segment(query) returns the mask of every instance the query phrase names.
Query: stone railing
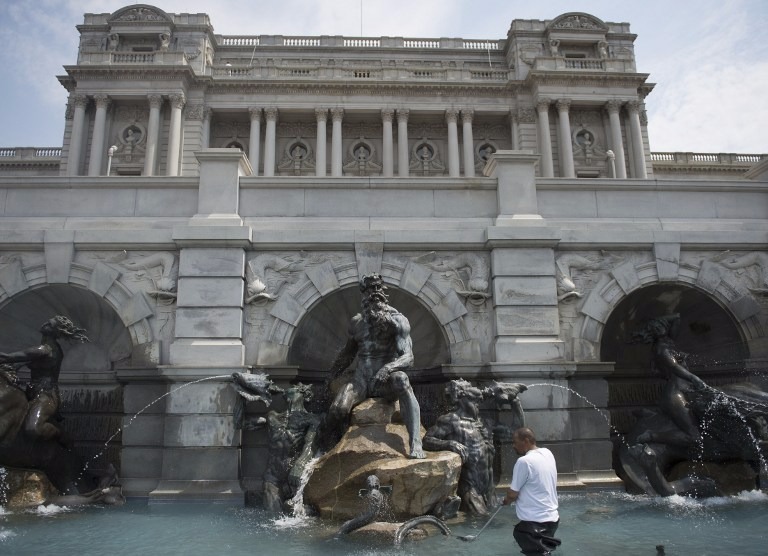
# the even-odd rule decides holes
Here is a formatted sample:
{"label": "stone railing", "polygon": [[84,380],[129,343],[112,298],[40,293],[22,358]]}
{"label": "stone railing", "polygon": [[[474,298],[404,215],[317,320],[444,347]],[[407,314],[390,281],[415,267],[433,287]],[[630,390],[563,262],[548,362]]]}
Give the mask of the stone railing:
{"label": "stone railing", "polygon": [[61,159],[62,147],[14,147],[10,148],[4,147],[0,147],[0,162],[4,162],[14,160],[53,159]]}
{"label": "stone railing", "polygon": [[656,173],[672,173],[677,174],[681,173],[692,174],[698,173],[716,176],[722,174],[744,173],[768,155],[761,154],[710,153],[675,152],[651,152],[651,160]]}
{"label": "stone railing", "polygon": [[501,51],[504,40],[473,40],[440,38],[362,37],[325,36],[320,37],[300,36],[267,35],[257,36],[242,36],[216,35],[216,42],[218,47],[244,47],[275,46],[308,48],[321,47],[339,47],[353,49],[392,48],[415,49],[419,50],[430,49],[449,49],[488,50]]}
{"label": "stone railing", "polygon": [[654,163],[661,162],[685,164],[695,163],[752,165],[763,159],[766,155],[754,154],[716,153],[672,152],[652,152],[651,159]]}
{"label": "stone railing", "polygon": [[549,56],[542,56],[534,58],[534,70],[553,71],[588,71],[611,72],[635,72],[635,62],[631,60],[611,58],[606,59],[598,58],[567,58],[560,56],[553,57]]}
{"label": "stone railing", "polygon": [[100,51],[96,52],[82,52],[79,54],[78,65],[152,65],[156,64],[169,65],[186,65],[188,64],[184,51],[155,51],[137,52],[129,51],[107,52]]}

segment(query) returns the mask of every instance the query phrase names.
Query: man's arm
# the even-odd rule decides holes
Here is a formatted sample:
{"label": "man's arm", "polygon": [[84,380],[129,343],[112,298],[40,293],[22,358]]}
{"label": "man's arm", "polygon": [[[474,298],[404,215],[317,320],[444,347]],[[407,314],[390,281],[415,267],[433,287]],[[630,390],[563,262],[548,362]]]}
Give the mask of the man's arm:
{"label": "man's arm", "polygon": [[395,344],[396,358],[386,364],[377,372],[376,377],[378,381],[384,382],[392,372],[408,369],[412,367],[414,361],[414,357],[412,349],[412,340],[410,334],[410,325],[407,319],[401,314],[397,314],[393,316],[396,329]]}
{"label": "man's arm", "polygon": [[10,353],[0,353],[0,363],[21,363],[28,362],[50,356],[51,354],[51,348],[46,345],[39,345],[19,351]]}
{"label": "man's arm", "polygon": [[517,500],[519,496],[519,492],[511,489],[508,489],[506,493],[505,497],[502,502],[502,505],[508,505]]}

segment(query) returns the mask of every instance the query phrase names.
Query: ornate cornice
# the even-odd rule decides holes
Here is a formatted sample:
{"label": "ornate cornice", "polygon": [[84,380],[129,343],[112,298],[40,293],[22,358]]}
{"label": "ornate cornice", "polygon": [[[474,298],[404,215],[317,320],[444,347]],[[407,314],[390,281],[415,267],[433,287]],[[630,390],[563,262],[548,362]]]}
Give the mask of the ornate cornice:
{"label": "ornate cornice", "polygon": [[433,84],[414,84],[371,82],[358,84],[354,83],[301,83],[279,82],[270,83],[262,81],[246,82],[239,81],[235,82],[212,82],[205,91],[210,94],[258,94],[271,95],[286,94],[293,95],[336,96],[353,95],[397,97],[408,96],[424,97],[429,96],[454,96],[508,98],[520,87],[519,83],[485,86]]}
{"label": "ornate cornice", "polygon": [[610,86],[631,88],[636,90],[644,86],[649,74],[627,73],[617,73],[553,71],[533,71],[528,74],[525,82],[527,86],[539,85],[560,86],[597,86],[601,87]]}

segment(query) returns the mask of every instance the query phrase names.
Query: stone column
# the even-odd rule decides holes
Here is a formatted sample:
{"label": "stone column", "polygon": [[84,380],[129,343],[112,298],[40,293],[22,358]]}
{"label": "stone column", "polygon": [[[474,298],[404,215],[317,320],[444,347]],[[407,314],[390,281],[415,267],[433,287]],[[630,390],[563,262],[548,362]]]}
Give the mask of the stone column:
{"label": "stone column", "polygon": [[332,116],[332,151],[331,156],[332,160],[331,171],[331,176],[338,177],[342,176],[342,123],[344,111],[342,108],[335,108],[331,110]]}
{"label": "stone column", "polygon": [[210,147],[210,127],[212,115],[212,109],[209,107],[204,107],[203,110],[202,131],[201,140],[201,148],[206,149]]}
{"label": "stone column", "polygon": [[573,151],[571,139],[571,130],[569,118],[569,108],[571,103],[571,99],[559,99],[556,103],[558,111],[558,121],[559,137],[561,160],[561,177],[572,178],[576,178],[575,173],[573,157]]}
{"label": "stone column", "polygon": [[474,110],[471,109],[461,110],[462,124],[463,152],[464,166],[464,176],[470,178],[475,176],[474,149],[474,144],[472,124],[474,114]]}
{"label": "stone column", "polygon": [[643,179],[647,179],[647,171],[645,161],[645,157],[641,127],[640,118],[641,103],[638,101],[632,101],[627,104],[629,115],[630,128],[633,156],[636,178]]}
{"label": "stone column", "polygon": [[409,177],[409,156],[408,133],[408,127],[409,109],[397,109],[398,133],[398,177]]}
{"label": "stone column", "polygon": [[541,152],[541,173],[542,177],[553,177],[554,175],[552,150],[550,129],[549,120],[549,110],[550,100],[541,98],[536,105],[538,116],[539,145]]}
{"label": "stone column", "polygon": [[74,113],[70,137],[67,170],[68,176],[74,176],[79,175],[80,163],[81,163],[85,124],[85,111],[88,101],[87,95],[78,94],[73,96]]}
{"label": "stone column", "polygon": [[152,94],[148,98],[150,109],[147,133],[144,171],[143,176],[153,176],[155,172],[159,139],[160,110],[163,102],[163,96],[158,94]]}
{"label": "stone column", "polygon": [[385,177],[392,177],[394,173],[393,164],[394,166],[393,155],[393,135],[392,122],[394,114],[394,109],[381,109],[383,135],[382,164],[382,175]]}
{"label": "stone column", "polygon": [[97,176],[101,174],[105,152],[106,120],[107,109],[110,103],[110,99],[108,95],[95,95],[96,109],[93,128],[88,173],[89,176]]}
{"label": "stone column", "polygon": [[265,143],[264,154],[264,171],[263,175],[266,177],[271,177],[275,175],[276,153],[276,129],[278,113],[278,109],[274,107],[264,108],[266,119]]}
{"label": "stone column", "polygon": [[625,155],[622,138],[621,127],[619,113],[622,103],[616,100],[612,100],[606,103],[606,108],[608,112],[609,116],[611,135],[611,146],[616,158],[616,177],[619,179],[627,179]]}
{"label": "stone column", "polygon": [[459,177],[460,175],[458,136],[457,123],[459,111],[455,109],[447,109],[445,115],[447,124],[448,146],[448,173],[450,177]]}
{"label": "stone column", "polygon": [[258,175],[259,167],[260,146],[261,108],[259,107],[252,107],[249,109],[250,119],[249,154],[250,163],[253,171],[253,175]]}
{"label": "stone column", "polygon": [[316,177],[324,177],[327,173],[327,124],[328,108],[316,108],[315,112],[317,124],[316,137]]}
{"label": "stone column", "polygon": [[519,117],[516,109],[510,110],[509,120],[510,118],[511,138],[512,150],[520,150],[519,131]]}
{"label": "stone column", "polygon": [[182,125],[182,112],[186,99],[183,93],[178,93],[169,96],[171,107],[171,114],[169,128],[168,150],[166,168],[166,176],[179,176],[179,164],[181,147]]}

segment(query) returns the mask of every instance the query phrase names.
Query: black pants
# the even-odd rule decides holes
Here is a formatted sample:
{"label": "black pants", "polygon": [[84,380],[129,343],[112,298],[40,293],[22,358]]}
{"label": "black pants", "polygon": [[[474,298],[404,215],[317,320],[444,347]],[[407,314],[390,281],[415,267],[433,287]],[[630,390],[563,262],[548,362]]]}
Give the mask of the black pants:
{"label": "black pants", "polygon": [[513,534],[515,539],[520,547],[523,554],[527,556],[549,554],[561,544],[561,541],[553,536],[558,528],[559,522],[543,522],[521,521],[515,526]]}

